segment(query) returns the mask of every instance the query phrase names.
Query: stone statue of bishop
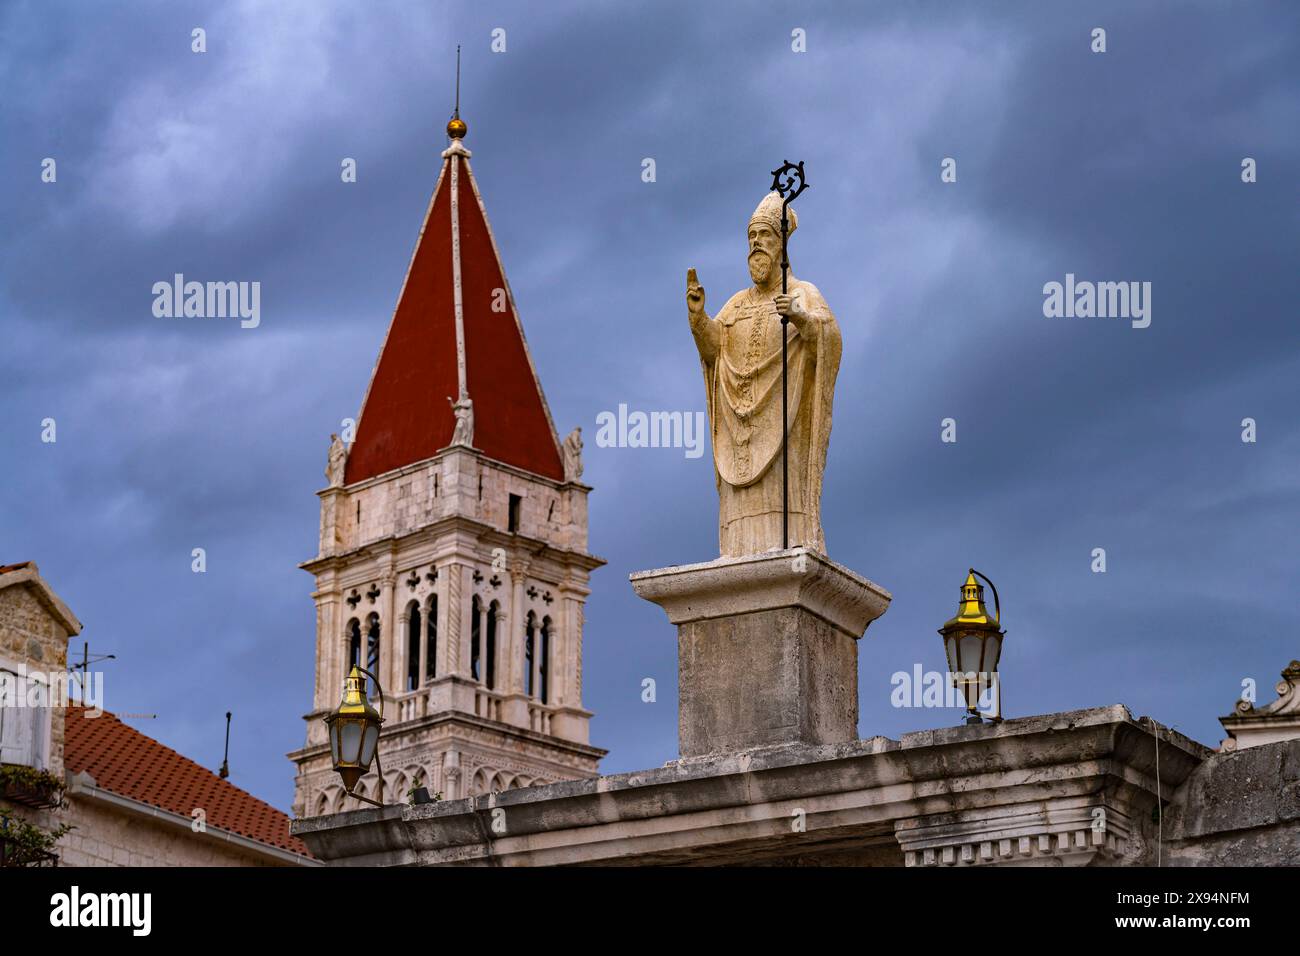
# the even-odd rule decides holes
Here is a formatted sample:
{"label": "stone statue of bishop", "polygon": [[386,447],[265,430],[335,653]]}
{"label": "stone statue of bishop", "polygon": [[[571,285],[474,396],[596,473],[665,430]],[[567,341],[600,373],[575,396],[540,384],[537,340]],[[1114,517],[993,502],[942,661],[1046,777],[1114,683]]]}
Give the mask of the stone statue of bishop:
{"label": "stone statue of bishop", "polygon": [[[838,322],[814,285],[788,275],[788,294],[781,294],[781,197],[774,191],[761,201],[748,223],[748,264],[753,286],[732,296],[714,319],[705,312],[705,293],[692,268],[687,275],[687,312],[703,369],[719,501],[719,543],[722,556],[743,556],[782,548],[782,316],[788,316],[788,417],[789,545],[826,552],[820,513],[821,490],[831,424],[832,398],[842,350]],[[798,226],[793,208],[787,211],[790,236]]]}

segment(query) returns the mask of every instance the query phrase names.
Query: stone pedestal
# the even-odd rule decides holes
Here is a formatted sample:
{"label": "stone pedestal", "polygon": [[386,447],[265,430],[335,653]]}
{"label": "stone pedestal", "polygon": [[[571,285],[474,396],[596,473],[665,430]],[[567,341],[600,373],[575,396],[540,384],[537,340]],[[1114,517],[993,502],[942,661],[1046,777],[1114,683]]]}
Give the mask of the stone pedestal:
{"label": "stone pedestal", "polygon": [[800,548],[635,573],[630,578],[635,594],[662,607],[679,630],[679,744],[681,757],[688,758],[778,744],[838,744],[858,739],[857,642],[870,622],[884,613],[892,597],[885,590],[814,551]]}

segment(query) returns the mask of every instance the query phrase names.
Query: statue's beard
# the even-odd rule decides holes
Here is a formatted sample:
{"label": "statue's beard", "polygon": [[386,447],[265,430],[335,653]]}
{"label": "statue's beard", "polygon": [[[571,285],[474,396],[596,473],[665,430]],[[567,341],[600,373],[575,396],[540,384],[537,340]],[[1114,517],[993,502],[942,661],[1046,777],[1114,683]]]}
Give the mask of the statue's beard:
{"label": "statue's beard", "polygon": [[755,249],[750,253],[748,261],[749,272],[754,283],[760,286],[766,283],[771,276],[773,260],[763,249]]}

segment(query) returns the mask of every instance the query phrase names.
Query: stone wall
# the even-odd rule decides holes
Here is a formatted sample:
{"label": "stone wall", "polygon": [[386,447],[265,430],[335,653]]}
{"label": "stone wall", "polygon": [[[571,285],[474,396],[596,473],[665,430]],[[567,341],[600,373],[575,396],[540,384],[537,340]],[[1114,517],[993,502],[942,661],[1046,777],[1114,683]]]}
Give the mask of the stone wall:
{"label": "stone wall", "polygon": [[[1166,815],[1161,851],[1163,865],[1294,866],[1300,863],[1300,739],[1251,747],[1237,752],[1216,754],[1203,762],[1179,788]],[[1143,863],[1154,864],[1157,847],[1152,844]]]}
{"label": "stone wall", "polygon": [[[29,672],[62,674],[66,672],[68,633],[62,624],[38,599],[31,586],[17,585],[0,588],[0,665],[24,665]],[[63,707],[52,707],[47,771],[62,777],[65,730]]]}
{"label": "stone wall", "polygon": [[65,664],[68,635],[61,625],[40,602],[29,588],[22,585],[0,589],[0,654],[29,660],[29,666],[46,670],[62,668]]}

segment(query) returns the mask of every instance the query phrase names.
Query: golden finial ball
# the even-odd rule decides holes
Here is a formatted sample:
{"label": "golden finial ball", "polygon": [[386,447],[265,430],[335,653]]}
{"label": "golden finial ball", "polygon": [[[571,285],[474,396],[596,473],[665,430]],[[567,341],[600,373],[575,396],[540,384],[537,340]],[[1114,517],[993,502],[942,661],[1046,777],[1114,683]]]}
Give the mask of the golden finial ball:
{"label": "golden finial ball", "polygon": [[449,121],[447,125],[447,135],[453,139],[461,139],[466,135],[467,129],[466,123],[457,116]]}

